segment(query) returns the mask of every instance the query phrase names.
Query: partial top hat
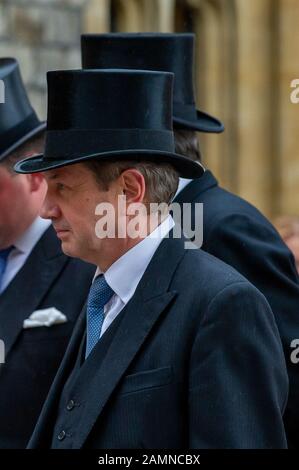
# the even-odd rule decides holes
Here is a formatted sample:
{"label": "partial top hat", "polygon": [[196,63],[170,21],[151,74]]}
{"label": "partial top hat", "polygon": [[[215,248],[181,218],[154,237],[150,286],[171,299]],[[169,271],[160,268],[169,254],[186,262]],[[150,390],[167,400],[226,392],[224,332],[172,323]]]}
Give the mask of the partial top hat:
{"label": "partial top hat", "polygon": [[89,34],[81,36],[82,68],[87,69],[104,69],[113,68],[140,69],[170,72],[175,73],[173,111],[174,127],[212,133],[221,133],[224,129],[223,124],[217,119],[197,109],[194,97],[193,74],[194,52],[194,34],[188,33],[177,34],[161,33],[111,33],[109,34]]}
{"label": "partial top hat", "polygon": [[172,106],[173,74],[140,70],[81,70],[48,72],[48,116],[45,149],[44,155],[39,155],[23,160],[14,167],[18,173],[32,173],[51,169],[92,159],[111,161],[125,159],[142,161],[167,162],[173,165],[182,177],[193,178],[201,176],[204,170],[200,164],[175,153],[172,126]]}
{"label": "partial top hat", "polygon": [[3,85],[4,99],[0,104],[0,161],[14,151],[25,142],[45,129],[46,123],[39,120],[29,101],[21,76],[17,61],[13,58],[0,58],[0,80]]}

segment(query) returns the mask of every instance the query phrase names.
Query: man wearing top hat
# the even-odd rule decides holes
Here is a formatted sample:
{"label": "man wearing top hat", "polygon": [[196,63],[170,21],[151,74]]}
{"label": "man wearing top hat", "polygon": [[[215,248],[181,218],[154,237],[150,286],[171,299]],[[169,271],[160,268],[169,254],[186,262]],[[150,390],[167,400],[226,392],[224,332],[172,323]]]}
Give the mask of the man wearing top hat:
{"label": "man wearing top hat", "polygon": [[[280,448],[286,445],[282,417],[288,389],[283,353],[271,309],[262,294],[234,269],[201,250],[186,248],[186,240],[175,235],[174,221],[168,212],[168,205],[176,192],[179,175],[188,178],[202,176],[202,165],[175,153],[172,126],[172,95],[173,75],[168,73],[130,70],[77,71],[48,72],[48,115],[45,153],[17,163],[15,171],[27,174],[42,171],[48,182],[48,189],[42,212],[42,216],[52,220],[65,253],[95,264],[97,272],[88,296],[86,309],[82,312],[29,444],[29,448],[252,448]],[[102,220],[115,222],[115,232],[106,233]],[[139,214],[138,230],[129,233],[136,209]],[[157,219],[153,204],[165,204]],[[125,212],[119,213],[119,198],[125,201]]]}
{"label": "man wearing top hat", "polygon": [[68,258],[62,253],[60,243],[49,221],[43,220],[38,216],[47,188],[46,182],[41,174],[29,175],[17,175],[13,170],[14,163],[27,156],[43,151],[46,124],[39,121],[29,101],[21,78],[17,60],[3,57],[0,61],[0,78],[4,84],[5,100],[0,106],[0,339],[5,343],[5,363],[0,364],[0,448],[25,448],[31,435],[42,406],[62,358],[75,322],[84,302],[89,289],[95,268],[78,260]]}
{"label": "man wearing top hat", "polygon": [[[200,179],[181,179],[175,199],[178,204],[191,203],[194,217],[196,203],[203,203],[203,242],[201,248],[234,267],[262,292],[268,301],[274,314],[283,344],[290,382],[290,392],[285,418],[285,422],[289,445],[294,447],[299,445],[299,367],[291,362],[291,341],[299,336],[299,290],[298,277],[292,255],[272,225],[256,208],[237,196],[221,188],[211,171],[207,170]],[[221,122],[196,108],[193,89],[194,34],[165,34],[161,33],[121,34],[82,35],[82,68],[103,68],[118,67],[168,71],[175,73],[173,116],[176,150],[190,159],[196,161],[201,161],[196,132],[222,132],[224,128]]]}

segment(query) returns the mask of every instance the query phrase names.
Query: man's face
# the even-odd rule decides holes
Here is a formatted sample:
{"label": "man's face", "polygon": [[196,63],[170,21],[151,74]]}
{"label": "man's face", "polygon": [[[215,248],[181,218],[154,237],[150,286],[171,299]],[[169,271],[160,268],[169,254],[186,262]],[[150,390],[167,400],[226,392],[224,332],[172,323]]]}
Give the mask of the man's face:
{"label": "man's face", "polygon": [[95,215],[96,206],[100,203],[107,202],[117,208],[117,199],[120,189],[117,183],[112,183],[107,191],[101,189],[96,181],[94,176],[89,169],[82,164],[76,164],[48,171],[43,173],[48,183],[48,191],[46,196],[41,214],[42,217],[51,219],[58,236],[62,243],[62,248],[65,254],[85,260],[98,265],[98,260],[99,254],[105,250],[106,253],[113,251],[116,241],[112,239],[101,239],[96,236],[95,227],[99,217]]}
{"label": "man's face", "polygon": [[19,175],[10,173],[6,167],[0,164],[0,249],[3,249],[11,245],[21,234],[27,223],[27,213],[29,209],[30,201],[30,184],[27,175]]}

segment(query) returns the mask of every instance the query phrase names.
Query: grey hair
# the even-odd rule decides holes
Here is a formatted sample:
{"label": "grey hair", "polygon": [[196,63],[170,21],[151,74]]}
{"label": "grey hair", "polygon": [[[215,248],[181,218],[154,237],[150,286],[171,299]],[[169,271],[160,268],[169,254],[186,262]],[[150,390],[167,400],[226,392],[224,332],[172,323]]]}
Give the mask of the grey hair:
{"label": "grey hair", "polygon": [[110,183],[117,179],[121,174],[124,171],[131,168],[138,170],[144,177],[146,186],[145,202],[150,203],[165,203],[170,204],[177,190],[179,179],[178,173],[172,165],[167,163],[160,163],[144,161],[125,161],[103,162],[94,159],[83,163],[92,171],[100,187],[105,190],[108,190]]}

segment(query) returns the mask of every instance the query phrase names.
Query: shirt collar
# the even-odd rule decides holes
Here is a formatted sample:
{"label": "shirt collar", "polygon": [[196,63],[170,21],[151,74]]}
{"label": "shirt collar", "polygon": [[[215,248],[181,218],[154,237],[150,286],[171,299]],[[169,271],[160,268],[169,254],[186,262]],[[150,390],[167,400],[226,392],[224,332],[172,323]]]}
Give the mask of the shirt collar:
{"label": "shirt collar", "polygon": [[179,182],[177,191],[173,199],[175,199],[180,192],[192,181],[193,181],[192,179],[180,178],[179,177]]}
{"label": "shirt collar", "polygon": [[45,220],[39,217],[37,217],[27,230],[17,240],[14,244],[14,247],[18,249],[21,253],[30,253],[38,241],[51,224],[51,220]]}
{"label": "shirt collar", "polygon": [[[123,303],[126,305],[133,295],[144,273],[154,254],[161,242],[175,225],[173,218],[169,214],[168,217],[152,232],[145,238],[114,262],[104,274],[106,281]],[[99,267],[96,272],[95,277],[102,273]]]}

